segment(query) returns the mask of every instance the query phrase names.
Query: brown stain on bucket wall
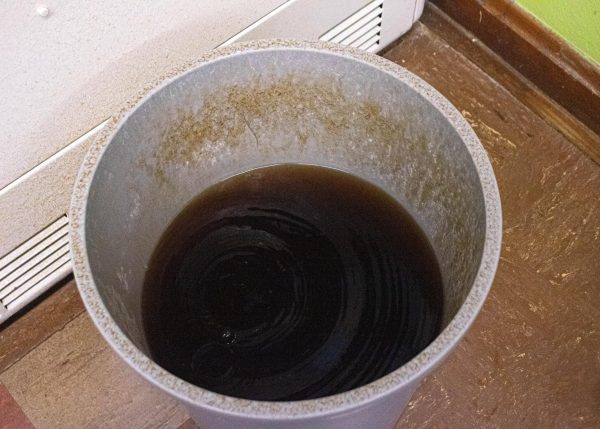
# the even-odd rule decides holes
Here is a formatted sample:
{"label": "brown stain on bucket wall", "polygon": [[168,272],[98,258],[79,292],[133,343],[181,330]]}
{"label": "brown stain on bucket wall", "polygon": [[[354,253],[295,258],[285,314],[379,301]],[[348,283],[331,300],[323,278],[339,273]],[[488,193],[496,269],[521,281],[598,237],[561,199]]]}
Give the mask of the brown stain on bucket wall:
{"label": "brown stain on bucket wall", "polygon": [[[178,193],[186,173],[176,171],[182,169],[193,172],[214,171],[215,165],[227,165],[227,157],[256,157],[262,164],[264,159],[288,162],[297,154],[317,153],[319,157],[307,157],[336,167],[349,166],[352,171],[360,171],[363,177],[378,184],[395,196],[411,211],[418,212],[420,206],[428,206],[437,213],[446,213],[435,220],[418,218],[440,253],[453,252],[452,262],[442,263],[444,272],[453,273],[445,281],[455,286],[447,291],[445,313],[454,314],[465,296],[476,273],[470,267],[482,252],[482,244],[474,238],[482,234],[483,225],[478,212],[469,210],[475,191],[464,183],[474,183],[467,160],[446,155],[439,147],[444,143],[443,138],[423,129],[418,104],[399,107],[383,97],[377,98],[366,88],[362,97],[353,87],[347,88],[332,74],[324,78],[301,73],[289,73],[283,77],[267,79],[260,77],[243,84],[223,85],[204,95],[200,108],[190,94],[173,113],[151,157],[138,162],[157,185]],[[465,216],[459,217],[448,215],[455,212],[466,212]],[[439,231],[449,231],[443,237]]]}
{"label": "brown stain on bucket wall", "polygon": [[[217,90],[205,96],[203,105],[196,113],[189,110],[176,112],[178,117],[166,131],[155,153],[153,166],[144,161],[139,163],[162,185],[169,183],[169,169],[176,166],[196,167],[206,157],[215,153],[215,144],[234,149],[248,139],[260,147],[262,135],[271,135],[275,128],[287,128],[301,146],[305,146],[309,138],[321,139],[321,143],[334,147],[346,136],[352,135],[354,140],[367,138],[391,143],[396,142],[403,136],[405,128],[401,122],[386,117],[380,105],[372,99],[358,100],[347,97],[338,82],[333,80],[319,81],[302,76],[290,75],[268,84],[258,81],[249,84],[228,86]],[[260,150],[268,150],[268,145],[263,145]]]}

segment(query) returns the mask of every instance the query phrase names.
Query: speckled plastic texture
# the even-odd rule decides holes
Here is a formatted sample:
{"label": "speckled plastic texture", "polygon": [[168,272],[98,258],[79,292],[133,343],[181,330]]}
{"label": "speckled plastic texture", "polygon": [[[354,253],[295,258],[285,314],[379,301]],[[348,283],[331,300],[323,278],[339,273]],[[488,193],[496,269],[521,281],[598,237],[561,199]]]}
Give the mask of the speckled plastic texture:
{"label": "speckled plastic texture", "polygon": [[[102,334],[122,358],[148,380],[183,402],[202,427],[388,427],[394,423],[421,378],[444,358],[473,322],[490,288],[499,258],[501,235],[501,211],[497,185],[485,151],[461,114],[433,88],[401,67],[374,55],[330,44],[281,40],[266,40],[239,44],[206,53],[201,58],[154,81],[98,136],[85,159],[76,183],[70,211],[72,254],[76,279],[85,305]],[[141,326],[139,301],[145,266],[161,233],[188,201],[206,187],[228,176],[251,168],[281,162],[301,162],[334,167],[354,173],[381,186],[401,201],[416,217],[432,241],[442,269],[446,297],[444,330],[431,345],[398,370],[365,386],[326,398],[293,402],[258,402],[223,396],[192,385],[171,375],[148,358]]]}

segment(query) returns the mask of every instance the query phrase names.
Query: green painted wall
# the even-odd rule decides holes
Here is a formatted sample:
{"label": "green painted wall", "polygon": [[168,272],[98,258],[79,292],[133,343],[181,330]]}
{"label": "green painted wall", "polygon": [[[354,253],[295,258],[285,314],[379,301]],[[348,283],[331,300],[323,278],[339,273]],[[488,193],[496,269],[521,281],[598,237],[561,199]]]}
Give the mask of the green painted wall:
{"label": "green painted wall", "polygon": [[600,0],[515,0],[518,4],[531,13],[542,22],[565,39],[576,49],[600,66]]}

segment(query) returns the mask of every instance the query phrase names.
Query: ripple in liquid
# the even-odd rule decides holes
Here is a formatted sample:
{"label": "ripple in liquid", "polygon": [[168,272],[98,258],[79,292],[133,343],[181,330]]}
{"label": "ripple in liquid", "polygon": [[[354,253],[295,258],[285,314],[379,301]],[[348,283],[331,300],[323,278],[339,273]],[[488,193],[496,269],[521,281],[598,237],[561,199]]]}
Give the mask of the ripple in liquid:
{"label": "ripple in liquid", "polygon": [[153,254],[145,279],[142,300],[144,328],[151,355],[159,365],[181,378],[215,392],[246,399],[284,401],[316,398],[340,393],[366,384],[395,370],[425,348],[440,332],[443,303],[442,281],[437,261],[428,239],[404,208],[383,190],[355,176],[330,168],[293,164],[285,164],[255,169],[228,179],[205,190],[184,209],[165,232]]}

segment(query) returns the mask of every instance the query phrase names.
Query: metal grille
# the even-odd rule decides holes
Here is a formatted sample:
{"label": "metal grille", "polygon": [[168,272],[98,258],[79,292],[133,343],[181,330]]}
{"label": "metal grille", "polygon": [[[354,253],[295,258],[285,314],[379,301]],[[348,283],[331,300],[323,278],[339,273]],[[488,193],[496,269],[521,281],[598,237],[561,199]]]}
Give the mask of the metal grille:
{"label": "metal grille", "polygon": [[383,0],[375,0],[368,4],[339,24],[321,36],[320,40],[333,42],[371,52],[376,51],[379,46],[383,8]]}
{"label": "metal grille", "polygon": [[69,251],[68,222],[68,216],[64,215],[58,219],[15,249],[0,259],[0,323],[5,320],[39,295],[71,271],[71,263]]}

